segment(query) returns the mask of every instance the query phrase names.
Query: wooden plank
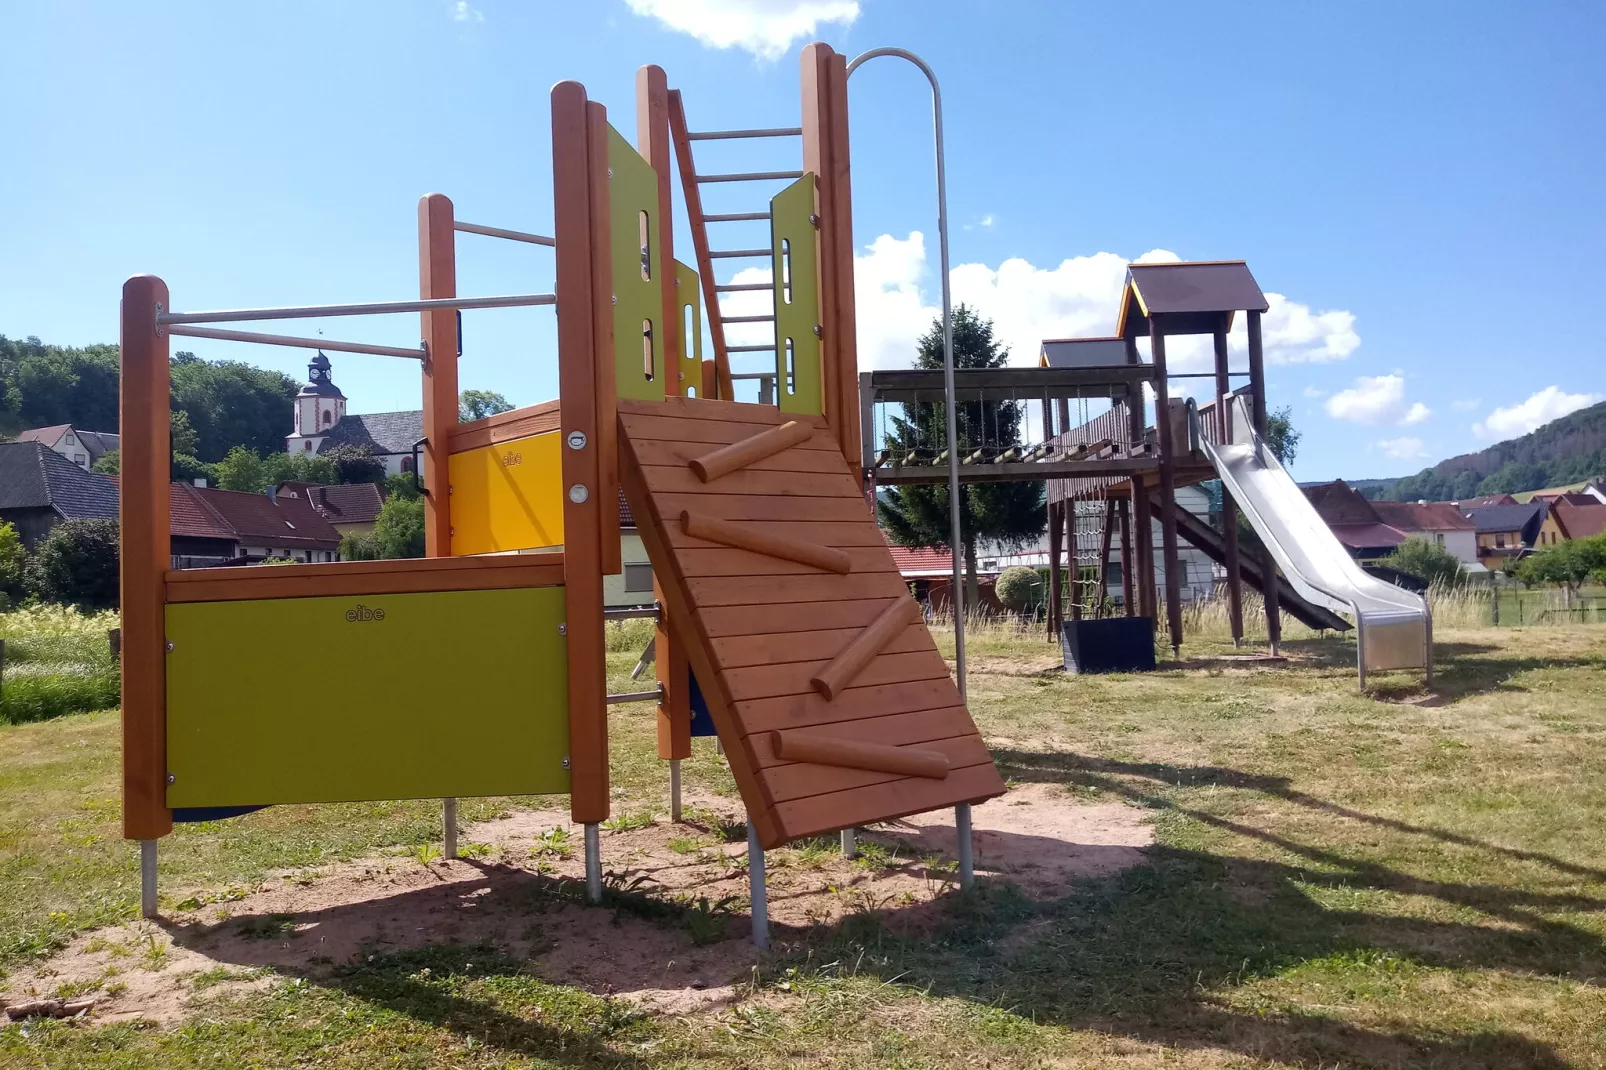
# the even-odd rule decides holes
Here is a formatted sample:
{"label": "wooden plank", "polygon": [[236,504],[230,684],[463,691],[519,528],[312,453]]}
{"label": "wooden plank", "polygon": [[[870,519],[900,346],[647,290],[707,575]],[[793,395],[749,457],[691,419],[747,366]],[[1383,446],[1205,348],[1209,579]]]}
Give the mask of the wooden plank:
{"label": "wooden plank", "polygon": [[863,502],[854,480],[844,471],[829,473],[784,473],[741,471],[732,472],[711,484],[702,482],[689,467],[646,465],[641,468],[647,485],[654,495],[666,493],[697,494],[749,494],[792,497],[851,497]]}
{"label": "wooden plank", "polygon": [[[746,468],[754,462],[774,456],[812,437],[815,430],[804,422],[794,420],[763,430],[739,441],[707,451],[688,461],[688,465],[702,482],[709,483]],[[644,465],[655,464],[647,450],[637,449],[637,460]]]}
{"label": "wooden plank", "polygon": [[[612,248],[608,147],[610,130],[604,106],[592,101],[587,107],[589,163],[588,174],[590,207],[593,337],[593,432],[587,437],[596,447],[597,470],[594,483],[590,484],[596,501],[599,566],[603,575],[617,575],[623,572],[618,480],[616,362],[615,357],[614,272]],[[566,529],[565,541],[573,539]]]}
{"label": "wooden plank", "polygon": [[[812,575],[827,574],[845,576],[851,572],[855,581],[861,575],[871,573],[898,573],[887,551],[879,548],[856,548],[845,550],[820,547],[821,551],[842,555],[842,568],[823,569],[812,563],[787,560],[780,557],[745,548],[722,547],[716,548],[678,550],[676,557],[686,578]],[[839,588],[841,594],[851,594],[854,588],[850,585]]]}
{"label": "wooden plank", "polygon": [[172,815],[166,804],[166,712],[164,574],[171,562],[169,511],[171,453],[169,420],[170,400],[169,334],[157,334],[156,312],[172,307],[167,285],[154,275],[130,277],[123,286],[120,316],[120,398],[122,459],[119,513],[120,565],[120,625],[123,642],[121,682],[123,835],[130,839],[157,839],[172,831]]}
{"label": "wooden plank", "polygon": [[767,577],[735,577],[691,578],[686,580],[688,592],[700,610],[710,606],[745,606],[792,602],[836,601],[847,595],[888,598],[907,594],[907,584],[895,573],[872,573],[854,577],[851,588],[844,588],[842,577],[814,575]]}
{"label": "wooden plank", "polygon": [[854,252],[851,169],[846,57],[838,52],[829,58],[830,168],[819,175],[831,195],[822,226],[822,266],[830,270],[826,284],[834,291],[832,325],[825,328],[835,349],[836,386],[842,418],[838,428],[843,456],[856,471],[862,460],[862,428],[860,424],[855,283],[853,267]]}
{"label": "wooden plank", "polygon": [[919,607],[911,598],[903,596],[892,600],[877,618],[857,635],[826,665],[810,678],[810,685],[829,701],[858,679],[892,639],[909,623],[920,619]]}
{"label": "wooden plank", "polygon": [[[571,773],[571,816],[578,823],[599,823],[609,815],[606,685],[599,509],[601,504],[596,398],[596,331],[600,316],[595,306],[593,259],[607,254],[606,244],[598,246],[591,219],[593,195],[592,118],[583,86],[567,80],[552,89],[552,114],[559,381],[563,437],[579,432],[586,436],[587,448],[561,450],[564,486],[587,488],[583,502],[564,495],[566,619]],[[617,514],[616,499],[604,504]]]}
{"label": "wooden plank", "polygon": [[[783,414],[774,407],[726,400],[678,397],[666,397],[662,402],[636,399],[622,399],[619,404],[620,416],[629,418],[656,417],[699,422],[709,421],[775,426],[790,421],[803,423],[830,434],[829,429],[821,416],[806,414]],[[751,434],[762,428],[750,427],[746,433]]]}
{"label": "wooden plank", "polygon": [[678,516],[680,511],[691,509],[727,520],[790,523],[805,521],[836,523],[854,522],[865,526],[867,531],[875,531],[873,516],[862,497],[820,498],[805,498],[771,495],[752,495],[701,493],[669,493],[654,495],[654,503],[669,516]]}
{"label": "wooden plank", "polygon": [[[434,573],[461,570],[478,570],[527,567],[531,564],[561,564],[562,554],[554,553],[534,555],[508,555],[315,563],[271,566],[276,575],[331,577],[395,573]],[[168,586],[181,588],[188,584],[212,585],[235,579],[255,579],[263,574],[264,566],[232,566],[228,567],[169,571],[164,575]]]}
{"label": "wooden plank", "polygon": [[[790,473],[828,473],[842,471],[842,461],[834,450],[808,449],[789,449],[785,452],[753,461],[744,466],[745,470]],[[708,444],[636,439],[637,455],[643,464],[654,466],[670,466],[697,462],[708,453]]]}
{"label": "wooden plank", "polygon": [[[755,429],[751,422],[734,420],[698,419],[657,414],[625,413],[621,411],[621,426],[634,442],[643,444],[655,441],[669,441],[693,450],[698,443],[717,444],[732,443],[753,434]],[[834,453],[838,450],[828,430],[817,429],[811,438],[794,446],[793,450],[810,450]],[[621,401],[621,409],[629,403]]]}
{"label": "wooden plank", "polygon": [[[428,350],[422,365],[422,432],[426,439],[422,454],[426,556],[443,558],[451,554],[449,471],[450,431],[459,423],[457,311],[448,309],[421,312],[421,336]],[[454,208],[450,199],[440,193],[422,196],[418,205],[420,298],[431,299],[456,297]]]}
{"label": "wooden plank", "polygon": [[467,423],[456,425],[449,433],[449,452],[453,454],[557,430],[560,425],[561,400],[554,400],[528,406]]}
{"label": "wooden plank", "polygon": [[[820,729],[834,737],[892,745],[922,744],[964,737],[980,738],[966,708],[957,704],[951,707],[873,717],[824,726]],[[761,769],[770,770],[790,763],[774,754],[770,739],[777,730],[766,730],[749,735],[755,763]],[[972,763],[960,762],[960,766]]]}
{"label": "wooden plank", "polygon": [[885,599],[856,598],[847,600],[794,603],[768,603],[762,606],[700,606],[698,613],[703,630],[713,639],[779,634],[784,635],[801,634],[817,631],[856,630],[870,623],[885,606]]}
{"label": "wooden plank", "polygon": [[[712,639],[713,653],[725,669],[800,661],[810,661],[832,658],[840,652],[859,634],[858,630],[839,628],[828,630],[804,631],[787,630],[763,634],[740,634]],[[910,620],[899,633],[889,639],[882,650],[887,653],[900,653],[935,648],[922,622]]]}
{"label": "wooden plank", "polygon": [[931,679],[914,684],[870,685],[850,688],[830,703],[810,689],[805,693],[747,701],[740,704],[740,716],[749,733],[822,724],[846,724],[873,717],[960,706],[960,700],[952,678]]}
{"label": "wooden plank", "polygon": [[[787,538],[838,548],[861,547],[886,547],[887,543],[877,527],[861,519],[856,522],[822,522],[800,521],[789,522],[781,529]],[[678,550],[685,548],[706,548],[715,544],[681,531],[679,525],[671,524],[666,531],[667,543]]]}
{"label": "wooden plank", "polygon": [[288,574],[290,566],[254,568],[255,577],[233,577],[213,583],[189,583],[170,585],[166,596],[169,603],[211,602],[479,590],[556,586],[565,583],[562,555],[551,555],[556,561],[542,562],[544,556],[529,555],[523,559],[530,564],[512,568],[389,572],[336,575]]}
{"label": "wooden plank", "polygon": [[[761,560],[769,559],[773,565],[777,560],[804,567],[842,574],[848,573],[854,566],[854,557],[843,550],[789,537],[765,526],[739,524],[682,510],[680,517],[680,533],[708,542],[745,551]],[[712,574],[707,571],[683,566],[688,554],[698,554],[698,550],[683,550],[677,556],[687,574]],[[874,558],[874,563],[879,564],[881,558]]]}
{"label": "wooden plank", "polygon": [[686,624],[673,622],[661,579],[654,576],[654,597],[661,607],[654,634],[656,678],[662,690],[662,699],[657,706],[657,749],[661,760],[682,760],[691,757],[690,669],[685,650]]}
{"label": "wooden plank", "polygon": [[[813,689],[812,678],[830,663],[826,661],[806,661],[776,665],[729,669],[724,674],[732,699],[737,702],[761,698],[799,694]],[[854,683],[861,687],[892,683],[948,678],[948,668],[945,661],[933,649],[877,655],[855,678]]]}
{"label": "wooden plank", "polygon": [[[778,804],[920,776],[912,772],[881,771],[811,762],[797,762],[765,769],[764,777],[772,796]],[[992,763],[991,756],[982,740],[972,733],[964,736],[924,742],[908,748],[918,753],[938,756],[943,764],[943,779],[957,769]],[[790,734],[766,733],[770,737]]]}
{"label": "wooden plank", "polygon": [[657,213],[656,230],[661,253],[662,275],[661,284],[662,302],[658,328],[658,340],[665,354],[664,390],[666,395],[682,394],[679,370],[683,348],[681,316],[674,282],[673,215],[670,170],[671,146],[669,132],[667,75],[661,67],[647,64],[638,70],[636,83],[637,149],[652,168],[657,178]]}
{"label": "wooden plank", "polygon": [[794,770],[799,789],[817,794],[841,789],[827,779],[836,769],[944,780],[949,770],[949,757],[942,749],[925,746],[899,746],[848,740],[809,730],[769,733],[771,749],[781,758],[806,766],[826,766],[828,771],[810,769],[779,770],[768,777],[773,796],[779,801],[782,797],[774,791],[777,778]]}
{"label": "wooden plank", "polygon": [[774,806],[773,815],[786,839],[828,832],[861,823],[863,813],[884,814],[880,820],[889,820],[963,802],[978,802],[1004,794],[1005,786],[993,763],[989,761],[984,764],[951,771],[949,777],[940,781],[911,778],[902,778],[869,786],[791,800]]}
{"label": "wooden plank", "polygon": [[[730,370],[714,270],[701,201],[700,186],[697,180],[680,90],[669,90],[667,97],[667,123],[679,170],[688,223],[692,236],[698,272],[704,291],[704,308],[709,324],[714,353],[716,391],[728,391]],[[718,393],[720,397],[730,398],[728,393]]]}

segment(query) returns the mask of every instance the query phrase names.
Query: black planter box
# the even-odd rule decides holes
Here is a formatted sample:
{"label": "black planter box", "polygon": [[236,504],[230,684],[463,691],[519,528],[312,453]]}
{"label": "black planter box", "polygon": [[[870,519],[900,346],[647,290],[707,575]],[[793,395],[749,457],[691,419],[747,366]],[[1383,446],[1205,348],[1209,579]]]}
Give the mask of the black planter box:
{"label": "black planter box", "polygon": [[1154,647],[1154,624],[1152,618],[1141,616],[1099,619],[1069,620],[1062,622],[1062,649],[1065,669],[1074,674],[1090,673],[1150,671],[1155,668]]}

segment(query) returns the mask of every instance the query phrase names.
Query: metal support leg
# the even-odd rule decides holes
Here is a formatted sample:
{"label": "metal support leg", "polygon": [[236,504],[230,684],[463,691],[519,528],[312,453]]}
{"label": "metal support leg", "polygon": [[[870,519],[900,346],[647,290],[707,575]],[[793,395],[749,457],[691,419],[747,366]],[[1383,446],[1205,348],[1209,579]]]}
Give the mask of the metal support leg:
{"label": "metal support leg", "polygon": [[454,798],[444,798],[442,802],[443,828],[443,858],[448,859],[456,859],[458,855],[458,800]]}
{"label": "metal support leg", "polygon": [[755,946],[761,949],[767,949],[769,945],[769,933],[766,876],[764,851],[760,844],[755,826],[749,819],[747,832],[752,930],[752,939]]}
{"label": "metal support leg", "polygon": [[965,803],[955,806],[956,832],[960,887],[967,890],[974,885],[974,869],[971,804]]}
{"label": "metal support leg", "polygon": [[602,901],[602,876],[600,856],[600,826],[595,823],[589,823],[584,826],[584,843],[587,898],[590,903],[597,904]]}
{"label": "metal support leg", "polygon": [[840,831],[842,856],[850,860],[857,857],[856,844],[856,828],[845,828]]}
{"label": "metal support leg", "polygon": [[682,819],[682,791],[681,760],[672,758],[669,762],[670,785],[671,821],[678,824]]}
{"label": "metal support leg", "polygon": [[140,840],[140,855],[141,916],[145,918],[155,918],[158,914],[157,868],[158,854],[158,841],[154,839]]}

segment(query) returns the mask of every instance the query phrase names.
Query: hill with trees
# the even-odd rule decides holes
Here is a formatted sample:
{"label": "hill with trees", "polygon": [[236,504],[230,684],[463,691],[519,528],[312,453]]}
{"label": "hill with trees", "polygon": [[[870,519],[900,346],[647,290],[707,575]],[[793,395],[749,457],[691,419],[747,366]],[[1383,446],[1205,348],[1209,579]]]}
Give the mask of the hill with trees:
{"label": "hill with trees", "polygon": [[1569,414],[1520,437],[1504,441],[1477,452],[1452,457],[1412,476],[1389,480],[1356,480],[1350,484],[1367,498],[1390,500],[1462,500],[1488,494],[1516,493],[1580,482],[1606,473],[1606,401]]}

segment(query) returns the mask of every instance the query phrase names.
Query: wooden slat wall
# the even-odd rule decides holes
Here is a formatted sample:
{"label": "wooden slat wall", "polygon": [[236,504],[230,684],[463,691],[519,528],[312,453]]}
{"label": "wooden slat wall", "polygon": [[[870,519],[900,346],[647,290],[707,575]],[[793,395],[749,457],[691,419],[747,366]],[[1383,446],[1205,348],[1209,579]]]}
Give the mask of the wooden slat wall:
{"label": "wooden slat wall", "polygon": [[[902,627],[832,702],[821,697],[809,682],[894,601],[910,596],[826,419],[783,415],[771,407],[672,398],[662,403],[620,402],[619,417],[623,485],[672,617],[685,639],[686,656],[698,676],[752,820],[767,848],[794,838],[1001,794],[1005,788],[923,622]],[[940,752],[951,768],[945,779],[778,760],[769,733],[817,728],[841,739]],[[835,548],[848,555],[852,569],[844,575],[688,536],[678,522],[683,508],[738,523],[750,522],[777,536]],[[686,462],[720,445],[739,441],[789,419],[807,420],[816,430],[807,441],[708,483],[700,481]]]}

